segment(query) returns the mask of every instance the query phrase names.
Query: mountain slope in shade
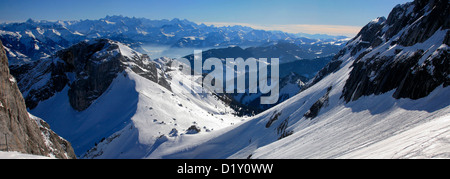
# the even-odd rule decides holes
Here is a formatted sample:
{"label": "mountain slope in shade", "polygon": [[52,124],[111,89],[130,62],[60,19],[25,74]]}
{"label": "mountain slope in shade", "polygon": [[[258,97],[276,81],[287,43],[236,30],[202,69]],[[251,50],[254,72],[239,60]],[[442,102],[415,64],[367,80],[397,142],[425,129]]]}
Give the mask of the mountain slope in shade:
{"label": "mountain slope in shade", "polygon": [[277,106],[262,113],[237,126],[218,131],[212,135],[181,142],[165,143],[146,157],[151,158],[449,158],[450,115],[449,62],[448,56],[449,34],[449,2],[439,0],[429,1],[415,0],[417,1],[396,6],[387,18],[378,18],[365,26],[357,36],[349,42],[343,50],[322,70],[306,86],[301,93]]}
{"label": "mountain slope in shade", "polygon": [[[202,60],[205,61],[210,58],[219,58],[224,63],[223,68],[225,72],[229,70],[234,70],[233,66],[227,65],[225,61],[228,57],[234,59],[241,58],[246,61],[250,58],[254,58],[258,59],[263,58],[279,58],[280,62],[280,72],[279,76],[280,88],[280,93],[278,103],[267,105],[266,104],[262,105],[259,98],[265,94],[259,93],[250,93],[248,90],[244,93],[220,94],[239,104],[240,105],[231,105],[237,111],[239,116],[257,114],[274,106],[297,94],[302,88],[304,84],[326,65],[332,58],[332,56],[328,56],[321,58],[314,58],[308,55],[308,53],[314,54],[315,52],[311,51],[305,54],[306,50],[302,47],[294,44],[284,43],[281,42],[274,45],[247,48],[243,49],[237,46],[233,47],[207,50],[202,52]],[[194,62],[194,54],[183,57],[189,60],[193,64]],[[204,75],[212,71],[210,70],[203,70]],[[248,74],[248,70],[246,73],[235,73],[238,75],[244,75]],[[314,59],[302,59],[307,57]],[[248,82],[248,75],[245,77]]]}
{"label": "mountain slope in shade", "polygon": [[24,95],[28,108],[33,109],[42,101],[51,97],[56,93],[62,91],[67,85],[70,86],[68,93],[72,107],[78,111],[82,111],[89,107],[93,101],[94,101],[105,92],[119,72],[122,72],[127,67],[146,78],[170,89],[162,71],[156,68],[156,64],[150,60],[147,55],[141,54],[120,43],[105,39],[99,39],[85,42],[81,42],[69,48],[59,51],[52,57],[18,66],[10,66],[11,72],[18,80],[18,84]]}
{"label": "mountain slope in shade", "polygon": [[8,62],[3,45],[0,41],[0,100],[0,131],[2,135],[1,146],[1,151],[15,151],[23,153],[60,158],[76,158],[70,143],[53,132],[45,121],[31,115],[27,112],[24,100],[18,88],[16,79],[9,73]]}
{"label": "mountain slope in shade", "polygon": [[[181,81],[192,80],[189,75],[184,74],[178,69],[171,69],[169,64],[178,62],[165,58],[151,60],[145,55],[135,51],[118,42],[104,39],[98,39],[79,43],[67,49],[60,51],[50,58],[31,63],[26,66],[21,66],[14,70],[18,77],[18,83],[24,92],[24,96],[34,106],[29,108],[30,113],[43,119],[59,134],[71,142],[77,155],[83,158],[142,158],[163,142],[176,140],[181,136],[209,135],[213,131],[239,123],[244,119],[234,117],[234,110],[209,91],[201,94],[192,93],[192,88],[174,81]],[[195,89],[201,86],[195,83]],[[43,69],[36,72],[36,68]]]}

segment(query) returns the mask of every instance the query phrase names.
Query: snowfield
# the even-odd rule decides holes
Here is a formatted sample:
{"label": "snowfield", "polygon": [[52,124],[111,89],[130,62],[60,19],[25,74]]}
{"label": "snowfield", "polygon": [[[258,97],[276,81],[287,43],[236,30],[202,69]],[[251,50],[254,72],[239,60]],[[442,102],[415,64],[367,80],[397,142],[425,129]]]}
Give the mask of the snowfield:
{"label": "snowfield", "polygon": [[0,151],[0,159],[53,159],[53,158],[37,155],[25,154],[18,152],[8,152]]}
{"label": "snowfield", "polygon": [[[135,82],[135,88],[138,93],[138,99],[135,113],[131,118],[131,123],[102,142],[84,156],[87,158],[142,158],[157,149],[162,143],[176,141],[182,138],[192,136],[207,136],[214,131],[240,122],[242,119],[235,117],[230,114],[233,110],[210,94],[197,94],[191,93],[189,88],[172,84],[173,93],[159,85],[148,80],[130,71],[127,71],[128,77]],[[187,130],[192,126],[196,126],[199,130],[197,134],[192,134]],[[183,75],[178,71],[173,71],[172,76]]]}
{"label": "snowfield", "polygon": [[[427,28],[426,39],[404,38],[424,32],[423,26],[433,25],[432,20],[422,20],[439,18],[445,1],[431,1],[422,10],[410,7],[422,4],[417,1],[395,7],[388,19],[381,17],[371,22],[336,55],[329,64],[304,86],[303,91],[278,105],[255,116],[246,118],[235,117],[232,109],[211,92],[195,93],[201,87],[199,82],[190,87],[182,83],[201,81],[201,76],[190,77],[177,69],[168,68],[170,59],[164,58],[151,61],[147,58],[141,62],[141,54],[117,42],[119,47],[117,51],[100,51],[97,55],[121,53],[126,59],[121,61],[126,69],[119,73],[107,90],[84,111],[78,112],[71,107],[68,96],[68,85],[63,91],[40,103],[31,113],[47,121],[57,133],[71,142],[78,156],[82,158],[138,158],[161,159],[262,159],[395,158],[450,158],[450,95],[448,61],[448,29],[444,24],[439,28]],[[153,68],[141,68],[151,63],[156,63],[152,78],[168,80],[161,83],[141,76]],[[291,94],[293,86],[287,86],[282,93]],[[396,13],[404,14],[398,18],[407,18],[398,20]],[[437,7],[429,8],[433,4]]]}
{"label": "snowfield", "polygon": [[[310,88],[283,103],[236,126],[217,131],[213,135],[199,136],[163,144],[154,152],[147,157],[150,158],[258,158],[265,159],[332,158],[448,158],[450,146],[449,140],[450,120],[450,88],[439,87],[428,96],[419,100],[403,99],[397,100],[392,97],[393,91],[380,95],[374,95],[363,97],[356,101],[347,104],[340,98],[343,86],[351,70],[352,57],[348,57],[340,70],[328,76]],[[311,120],[303,116],[317,100],[323,96],[328,86],[334,86],[329,94],[328,104],[323,107],[317,117]],[[282,131],[292,134],[280,140]],[[268,128],[267,123],[274,120]]]}
{"label": "snowfield", "polygon": [[450,158],[450,150],[449,146],[450,140],[450,114],[445,116],[425,123],[401,133],[379,142],[371,145],[363,149],[358,150],[342,156],[340,158],[426,158]]}
{"label": "snowfield", "polygon": [[[179,83],[171,83],[171,91],[156,83],[137,74],[127,67],[125,71],[118,74],[109,87],[88,109],[80,112],[73,109],[70,104],[68,94],[69,86],[63,90],[47,100],[40,102],[38,106],[29,112],[34,115],[46,120],[55,132],[70,141],[77,155],[86,158],[141,158],[157,148],[160,143],[177,140],[178,137],[186,135],[207,135],[213,131],[239,123],[245,119],[236,117],[232,114],[234,110],[210,93],[199,94],[193,93],[191,88]],[[122,55],[131,59],[136,55],[141,54],[119,43]],[[173,78],[181,81],[190,79],[179,71],[166,72]],[[127,62],[129,66],[136,65],[131,62]],[[197,83],[193,88],[201,88]],[[197,129],[192,131],[187,129]]]}
{"label": "snowfield", "polygon": [[[42,102],[34,109],[29,112],[47,121],[54,131],[71,142],[78,156],[84,158],[198,158],[202,159],[217,158],[391,158],[448,158],[450,145],[449,141],[450,119],[450,88],[439,87],[426,97],[418,100],[404,99],[396,99],[392,97],[393,91],[378,95],[364,96],[356,101],[346,103],[341,99],[343,88],[351,70],[352,61],[362,52],[353,56],[345,55],[340,69],[294,97],[256,116],[248,118],[234,117],[232,109],[210,93],[201,94],[193,93],[192,87],[177,82],[192,79],[178,70],[165,72],[169,75],[171,91],[152,81],[140,76],[128,68],[114,79],[108,90],[87,109],[80,112],[74,110],[70,105],[67,93],[68,87],[49,99]],[[316,102],[321,100],[325,103],[317,116],[311,119],[304,116]],[[131,58],[138,53],[124,46],[120,46],[121,53],[126,54]],[[194,89],[200,88],[199,84],[194,84]]]}

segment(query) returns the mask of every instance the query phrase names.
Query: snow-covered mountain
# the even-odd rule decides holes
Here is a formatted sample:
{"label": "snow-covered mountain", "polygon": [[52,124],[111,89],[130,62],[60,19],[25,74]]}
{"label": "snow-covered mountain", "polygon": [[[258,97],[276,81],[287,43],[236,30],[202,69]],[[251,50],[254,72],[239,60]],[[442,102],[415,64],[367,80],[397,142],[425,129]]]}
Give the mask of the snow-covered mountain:
{"label": "snow-covered mountain", "polygon": [[[277,51],[278,39],[275,43],[270,41],[284,35],[237,27],[216,28],[177,19],[170,21],[155,21],[115,16],[96,21],[48,22],[44,21],[13,24],[22,28],[19,32],[6,29],[10,25],[3,25],[1,34],[18,45],[5,45],[10,56],[31,58],[30,54],[36,54],[40,60],[23,65],[10,67],[24,96],[30,113],[41,118],[51,125],[53,130],[71,142],[77,155],[83,158],[435,158],[449,158],[450,114],[450,97],[449,26],[449,2],[445,0],[417,1],[396,6],[387,19],[383,17],[371,21],[313,78],[304,85],[297,75],[287,73],[284,94],[295,96],[253,117],[235,117],[236,111],[230,107],[230,100],[209,91],[202,93],[192,93],[201,85],[196,83],[192,86],[183,85],[183,81],[197,82],[203,75],[195,75],[193,79],[178,68],[168,67],[180,62],[165,58],[151,59],[126,45],[138,45],[144,37],[160,43],[177,43],[175,46],[206,45],[205,39],[221,39],[226,44],[265,41],[260,53]],[[54,27],[61,27],[74,35],[72,39],[94,39],[72,44],[65,47],[53,39],[35,34],[55,33]],[[241,55],[250,55],[242,48],[230,47]],[[40,43],[49,42],[47,53]],[[288,45],[304,43],[294,39]],[[115,40],[96,39],[104,36]],[[209,29],[208,36],[203,33],[203,29]],[[300,94],[291,93],[301,89]],[[45,24],[48,30],[42,30]],[[291,56],[292,52],[284,51]]]}
{"label": "snow-covered mountain", "polygon": [[[252,58],[280,58],[280,64],[293,62],[297,62],[303,60],[313,60],[321,58],[331,57],[337,54],[343,46],[339,45],[321,44],[295,44],[294,42],[281,41],[271,44],[266,44],[261,46],[255,47],[242,48],[238,46],[234,46],[223,48],[217,48],[204,51],[203,54],[204,60],[208,59],[213,57],[222,59],[229,58],[245,58],[243,59]],[[310,71],[300,72],[303,75],[310,75],[314,76],[316,72],[322,68],[316,69],[316,67],[312,67],[315,69]],[[194,55],[191,54],[184,57],[192,61]],[[287,72],[288,75],[291,71]]]}
{"label": "snow-covered mountain", "polygon": [[94,20],[62,21],[36,21],[31,19],[22,23],[12,23],[0,24],[0,39],[4,43],[7,54],[10,59],[10,64],[16,64],[48,57],[60,50],[71,46],[83,40],[88,40],[100,38],[105,38],[114,40],[120,42],[140,51],[141,52],[146,52],[142,45],[152,44],[165,45],[175,48],[188,48],[226,47],[230,45],[251,46],[257,46],[268,43],[275,43],[281,40],[286,40],[300,44],[330,44],[330,41],[324,41],[313,39],[309,39],[278,31],[271,31],[257,30],[247,27],[240,26],[224,27],[207,26],[203,24],[198,24],[185,20],[176,19],[170,20],[153,20],[142,18],[132,18],[120,16],[108,16],[102,19]]}
{"label": "snow-covered mountain", "polygon": [[294,72],[291,72],[290,74],[279,79],[279,94],[278,101],[273,104],[261,104],[261,97],[267,95],[260,92],[256,93],[250,93],[247,89],[245,93],[240,93],[222,94],[235,101],[241,105],[237,106],[230,106],[237,112],[239,116],[249,115],[254,116],[252,115],[258,114],[279,104],[298,94],[302,89],[305,84],[309,79]]}
{"label": "snow-covered mountain", "polygon": [[[185,20],[160,21],[114,16],[99,20],[63,21],[54,22],[29,20],[24,23],[2,24],[2,38],[8,42],[5,46],[7,54],[13,58],[10,68],[12,74],[16,77],[27,106],[31,113],[42,118],[50,124],[55,131],[72,142],[77,155],[81,155],[92,147],[127,126],[134,126],[133,117],[159,114],[151,119],[156,124],[171,124],[177,127],[136,127],[140,130],[152,130],[147,137],[153,140],[136,142],[147,151],[161,135],[174,137],[184,134],[196,133],[197,129],[201,131],[210,131],[238,123],[242,120],[235,117],[235,115],[253,114],[273,106],[257,107],[255,111],[243,113],[249,106],[259,102],[260,95],[244,96],[237,100],[232,97],[208,94],[201,95],[193,94],[181,84],[171,82],[173,78],[189,78],[171,70],[168,66],[173,60],[165,58],[151,60],[148,56],[131,49],[128,45],[135,47],[147,42],[167,44],[174,43],[176,38],[201,39],[213,44],[201,44],[197,46],[210,46],[217,42],[226,43],[218,45],[238,44],[242,45],[265,44],[259,48],[252,48],[252,52],[262,55],[287,56],[286,63],[304,64],[299,59],[320,56],[337,52],[338,45],[312,44],[318,40],[297,38],[287,42],[291,35],[279,32],[256,31],[250,28],[241,26],[220,28],[196,24]],[[294,74],[293,70],[283,76],[280,97],[280,103],[298,93],[307,78]],[[138,113],[136,108],[142,104],[160,105],[164,103],[147,102],[141,96],[164,101],[167,106],[155,107],[148,107],[149,111]],[[84,156],[93,158],[102,157],[138,157],[142,154],[120,156],[113,152],[107,156],[92,150]],[[295,43],[308,46],[305,41],[311,44],[305,50]],[[180,111],[173,108],[188,107],[189,111]],[[103,147],[100,151],[113,150],[115,147]],[[103,39],[98,37],[107,37],[118,41]],[[214,115],[213,121],[205,120]],[[130,142],[129,150],[135,150]],[[312,75],[316,72],[307,71],[308,75]],[[274,42],[281,39],[285,40],[282,42]],[[128,107],[121,108],[122,103]],[[163,97],[152,97],[156,94]],[[116,87],[118,91],[110,91]],[[178,88],[184,89],[173,92]],[[184,96],[177,96],[178,92]],[[316,66],[316,71],[321,68]],[[164,92],[154,93],[160,90]],[[175,121],[181,118],[181,122]],[[327,51],[328,46],[331,50]]]}
{"label": "snow-covered mountain", "polygon": [[[297,94],[302,88],[305,83],[310,79],[327,64],[338,51],[336,46],[335,52],[332,50],[326,53],[318,55],[316,51],[312,50],[311,45],[297,45],[293,43],[285,42],[280,42],[272,45],[255,47],[243,48],[237,46],[224,48],[212,49],[202,52],[202,58],[203,62],[210,58],[218,58],[223,61],[223,69],[226,71],[231,70],[235,71],[233,66],[226,66],[226,58],[242,58],[246,60],[249,58],[279,58],[280,66],[279,65],[280,72],[279,76],[280,86],[280,93],[278,102],[274,104],[268,105],[266,104],[262,105],[260,99],[263,94],[259,93],[250,93],[247,89],[246,93],[222,94],[236,101],[238,105],[231,105],[237,111],[240,116],[245,115],[254,115],[270,108],[284,101]],[[190,61],[192,65],[194,61],[194,55],[192,54],[184,57]],[[236,73],[239,75],[237,76],[244,75],[248,82],[248,71],[245,73]],[[201,72],[206,75],[212,71],[204,70]],[[332,49],[331,47],[327,48],[317,49],[321,52],[325,49]]]}
{"label": "snow-covered mountain", "polygon": [[[30,113],[43,119],[52,126],[53,130],[71,142],[77,155],[86,158],[141,158],[156,148],[163,142],[177,140],[180,136],[207,135],[211,132],[241,122],[242,118],[236,118],[233,110],[215,94],[208,92],[199,94],[193,93],[191,88],[179,83],[173,83],[172,81],[192,80],[189,75],[183,73],[177,69],[171,69],[169,63],[180,63],[167,58],[151,60],[145,55],[135,51],[119,42],[102,39],[81,42],[69,48],[59,51],[54,56],[24,65],[11,67],[17,77],[17,82],[22,91]],[[195,84],[194,88],[200,88],[199,84]]]}
{"label": "snow-covered mountain", "polygon": [[364,27],[358,35],[350,41],[340,53],[306,85],[302,92],[290,99],[236,126],[217,131],[208,136],[199,136],[186,142],[182,140],[166,142],[156,150],[146,156],[146,158],[449,158],[450,114],[450,92],[449,88],[450,74],[449,48],[449,2],[445,0],[416,0],[416,1],[396,6],[387,18],[377,18]]}

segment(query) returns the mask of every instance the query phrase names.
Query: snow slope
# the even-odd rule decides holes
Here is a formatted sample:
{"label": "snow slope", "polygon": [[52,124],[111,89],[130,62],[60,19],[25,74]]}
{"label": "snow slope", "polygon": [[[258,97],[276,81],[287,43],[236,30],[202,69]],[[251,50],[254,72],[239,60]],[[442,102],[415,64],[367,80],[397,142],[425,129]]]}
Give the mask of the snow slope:
{"label": "snow slope", "polygon": [[342,158],[450,158],[450,149],[448,146],[450,135],[450,114],[445,116],[425,123],[389,138],[362,149],[343,155]]}
{"label": "snow slope", "polygon": [[[132,61],[138,57],[143,55],[117,42],[110,42],[119,45],[120,54],[130,60],[121,62],[125,65],[125,70],[118,73],[116,78],[112,82],[107,90],[92,103],[86,110],[80,111],[74,110],[70,103],[68,95],[70,86],[68,86],[48,99],[40,102],[36,108],[30,110],[31,114],[46,120],[56,132],[70,141],[77,155],[87,158],[142,158],[162,141],[171,141],[180,136],[187,135],[207,134],[212,131],[238,123],[242,120],[234,117],[233,110],[211,93],[198,94],[190,92],[192,88],[170,81],[172,79],[180,81],[191,80],[188,76],[176,70],[164,72],[162,66],[157,69],[158,74],[170,76],[169,80],[170,88],[166,87],[138,74],[135,69],[139,68],[138,72],[144,74],[148,70],[140,66],[154,63],[149,61]],[[96,53],[111,53],[108,51],[100,51]],[[201,88],[197,83],[193,88]],[[160,65],[167,62],[157,61]],[[187,130],[194,128],[198,130]]]}
{"label": "snow slope", "polygon": [[103,137],[108,136],[124,127],[136,110],[137,98],[138,94],[134,89],[134,82],[121,75],[119,75],[113,82],[109,89],[87,109],[81,112],[74,110],[69,103],[68,91],[68,87],[47,100],[42,102],[34,109],[29,111],[34,115],[46,120],[58,134],[64,137],[71,142],[76,154],[80,155],[80,150],[84,152],[92,147],[94,143],[99,141]]}
{"label": "snow slope", "polygon": [[[142,68],[142,63],[132,57],[139,54],[126,47],[119,44],[121,53],[129,59],[124,70],[118,74],[107,90],[86,109],[80,112],[73,110],[67,97],[68,87],[50,98],[40,103],[31,113],[44,119],[62,136],[72,142],[77,154],[84,158],[449,158],[450,102],[448,44],[449,30],[446,22],[436,21],[436,26],[430,26],[441,12],[448,12],[448,1],[442,0],[430,1],[416,0],[416,1],[395,7],[389,18],[379,18],[369,23],[299,94],[272,108],[251,118],[237,118],[232,115],[233,110],[209,93],[204,94],[192,93],[192,88],[177,82],[191,79],[177,70],[160,68],[156,71],[170,82],[170,89],[142,76],[149,68]],[[417,37],[417,33],[421,33],[421,26],[432,27],[424,29],[426,35],[415,38],[402,37]],[[164,65],[164,60],[159,60],[157,64]]]}
{"label": "snow slope", "polygon": [[[449,2],[444,0],[429,1],[417,0],[416,1],[395,7],[389,18],[379,18],[371,22],[354,38],[345,47],[307,86],[302,92],[288,100],[238,125],[218,131],[208,136],[196,136],[175,142],[163,144],[146,158],[320,158],[449,158],[450,103],[448,43],[449,36],[448,19],[438,15],[449,12]],[[419,37],[417,33],[426,34]]]}
{"label": "snow slope", "polygon": [[51,159],[53,158],[37,155],[25,154],[18,152],[8,152],[0,151],[0,159]]}
{"label": "snow slope", "polygon": [[[341,105],[319,116],[320,120],[316,123],[312,125],[307,123],[311,121],[303,121],[298,123],[301,127],[294,128],[295,133],[291,136],[285,139],[274,143],[257,150],[254,155],[255,158],[363,158],[367,157],[376,158],[410,158],[414,156],[394,154],[397,153],[406,153],[404,145],[410,143],[408,138],[402,137],[407,133],[413,138],[426,137],[431,140],[436,140],[439,135],[434,136],[430,135],[426,130],[417,130],[424,129],[431,124],[436,124],[440,117],[449,117],[450,107],[447,106],[440,110],[441,105],[447,103],[442,101],[441,97],[450,97],[449,89],[439,89],[429,98],[419,102],[408,100],[393,100],[388,96],[393,94],[391,92],[384,95],[366,97],[357,102],[353,102],[347,105]],[[433,153],[428,155],[416,156],[428,158],[436,156],[449,157],[448,150],[437,150]],[[440,137],[448,140],[449,120],[439,122],[446,125],[440,126],[434,126],[448,133]],[[414,151],[421,151],[423,146],[417,145],[413,145],[407,150]],[[438,98],[439,103],[435,104],[425,103],[429,100],[437,100],[432,98]],[[399,139],[394,143],[387,143],[385,142],[394,139]],[[374,150],[372,149],[382,146],[382,150]],[[442,143],[444,146],[449,147],[448,143]],[[385,153],[387,149],[390,153]]]}
{"label": "snow slope", "polygon": [[[351,60],[348,60],[339,71],[328,76],[315,85],[283,103],[235,127],[218,131],[213,135],[202,137],[198,136],[199,140],[189,138],[186,142],[164,144],[149,156],[149,158],[286,158],[359,158],[370,157],[374,158],[449,157],[447,148],[449,148],[448,138],[450,109],[450,88],[440,87],[427,97],[418,100],[404,99],[397,100],[391,97],[393,91],[377,96],[368,96],[347,104],[340,98],[343,87],[350,71]],[[390,155],[383,151],[388,150],[392,153],[404,151],[404,146],[408,141],[425,136],[430,139],[442,141],[435,146],[445,150],[434,151],[425,155],[410,156],[408,151],[405,155]],[[329,95],[329,105],[323,108],[315,119],[306,119],[304,115],[313,103],[323,96],[328,86],[334,86]],[[440,130],[428,136],[429,132],[420,130],[434,124],[443,124],[433,127]],[[280,130],[293,131],[291,135],[280,140]],[[412,151],[420,151],[422,145],[414,144],[407,150]],[[270,127],[265,128],[277,113],[281,113]],[[380,148],[378,152],[367,153],[372,148]],[[398,139],[397,143],[386,143],[393,139]],[[404,145],[397,146],[399,143]],[[427,130],[433,131],[433,128]]]}
{"label": "snow slope", "polygon": [[[192,94],[183,86],[179,86],[172,84],[173,93],[163,87],[127,70],[128,78],[135,83],[134,88],[138,94],[135,112],[131,117],[127,126],[104,140],[82,157],[89,158],[141,158],[145,156],[164,142],[176,140],[180,136],[203,135],[209,135],[210,132],[240,122],[240,119],[234,117],[229,113],[233,110],[210,94]],[[190,134],[189,129],[192,125],[199,129],[198,134]],[[182,75],[179,71],[174,71],[170,74],[174,76]]]}

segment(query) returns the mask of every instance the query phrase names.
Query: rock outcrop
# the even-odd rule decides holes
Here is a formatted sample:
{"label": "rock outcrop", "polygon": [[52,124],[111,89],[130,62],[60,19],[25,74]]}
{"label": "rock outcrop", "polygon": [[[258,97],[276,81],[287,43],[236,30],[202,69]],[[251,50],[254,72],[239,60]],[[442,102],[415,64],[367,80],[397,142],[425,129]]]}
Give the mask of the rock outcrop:
{"label": "rock outcrop", "polygon": [[0,40],[0,132],[2,136],[0,143],[3,150],[15,151],[37,155],[52,156],[59,158],[76,158],[76,157],[70,143],[60,137],[51,130],[49,125],[42,120],[41,119],[30,116],[26,108],[25,102],[17,85],[15,78],[9,73],[8,62],[3,45]]}
{"label": "rock outcrop", "polygon": [[359,97],[374,94],[379,94],[394,90],[394,98],[403,98],[418,99],[426,96],[430,93],[437,87],[441,85],[445,87],[450,84],[450,69],[449,52],[450,52],[448,40],[450,24],[449,0],[437,0],[427,1],[417,0],[403,5],[396,6],[390,14],[388,19],[380,18],[371,22],[349,43],[352,48],[352,56],[357,57],[353,64],[353,69],[343,91],[343,97],[347,102],[358,99]]}
{"label": "rock outcrop", "polygon": [[393,9],[388,18],[380,17],[372,21],[363,28],[356,37],[349,41],[345,47],[340,51],[326,67],[319,72],[313,80],[306,85],[304,90],[315,84],[329,74],[341,68],[343,61],[353,60],[352,70],[343,90],[342,98],[347,102],[356,100],[363,96],[378,95],[395,89],[393,97],[397,99],[402,98],[418,99],[426,96],[439,86],[445,87],[450,85],[450,63],[449,59],[450,21],[450,5],[448,0],[416,0],[416,1],[397,6]]}
{"label": "rock outcrop", "polygon": [[121,66],[121,58],[123,58],[118,50],[118,46],[110,43],[106,40],[99,40],[94,43],[82,42],[62,51],[58,52],[56,56],[66,63],[65,71],[73,74],[75,78],[70,84],[70,89],[68,93],[69,100],[73,108],[79,111],[84,110],[90,106],[90,104],[105,92],[118,73],[125,69]]}
{"label": "rock outcrop", "polygon": [[107,90],[112,82],[120,72],[124,71],[128,67],[141,76],[161,85],[170,90],[170,84],[166,81],[164,72],[158,69],[156,63],[150,60],[148,56],[137,52],[117,42],[105,39],[97,39],[99,40],[83,41],[69,48],[59,51],[50,58],[23,65],[10,67],[13,75],[18,79],[19,87],[24,94],[27,107],[31,109],[35,108],[40,102],[50,98],[57,92],[62,91],[67,85],[69,89],[68,95],[71,106],[78,111],[82,111],[86,109],[99,97]]}
{"label": "rock outcrop", "polygon": [[319,113],[322,107],[324,107],[328,106],[329,102],[329,94],[332,89],[332,87],[331,85],[328,89],[327,87],[327,91],[324,96],[323,96],[311,106],[311,107],[304,115],[307,119],[311,119],[311,120],[315,118]]}

